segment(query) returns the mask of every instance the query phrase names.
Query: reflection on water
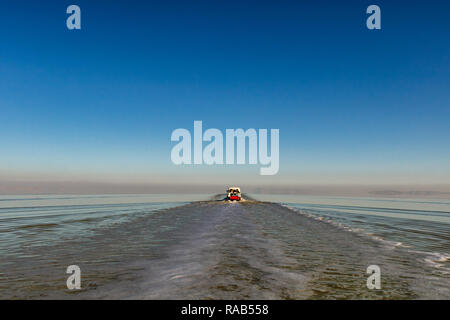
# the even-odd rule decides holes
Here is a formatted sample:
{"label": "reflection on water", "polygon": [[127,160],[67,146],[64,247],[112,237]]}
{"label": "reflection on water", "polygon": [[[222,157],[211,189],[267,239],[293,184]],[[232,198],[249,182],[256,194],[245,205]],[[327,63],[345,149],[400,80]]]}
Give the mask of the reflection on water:
{"label": "reflection on water", "polygon": [[[186,202],[207,199],[206,195],[108,195],[104,196],[0,196],[0,298],[9,298],[216,298],[346,299],[358,298],[381,299],[450,298],[450,276],[448,269],[450,222],[450,202],[445,200],[434,201],[256,195],[258,199],[279,202],[283,205],[259,202],[228,203],[220,201]],[[72,264],[80,265],[82,272],[82,291],[69,291],[65,286],[65,268]],[[366,267],[371,264],[378,264],[382,271],[382,290],[372,291],[366,288]]]}

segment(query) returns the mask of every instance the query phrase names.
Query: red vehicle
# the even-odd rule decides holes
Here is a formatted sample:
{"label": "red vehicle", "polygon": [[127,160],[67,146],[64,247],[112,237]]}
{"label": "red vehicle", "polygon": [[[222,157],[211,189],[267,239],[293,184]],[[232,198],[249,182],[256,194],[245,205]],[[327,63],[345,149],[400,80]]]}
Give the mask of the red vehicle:
{"label": "red vehicle", "polygon": [[236,201],[240,201],[242,198],[241,194],[240,189],[239,187],[229,187],[227,191],[227,199],[229,200]]}

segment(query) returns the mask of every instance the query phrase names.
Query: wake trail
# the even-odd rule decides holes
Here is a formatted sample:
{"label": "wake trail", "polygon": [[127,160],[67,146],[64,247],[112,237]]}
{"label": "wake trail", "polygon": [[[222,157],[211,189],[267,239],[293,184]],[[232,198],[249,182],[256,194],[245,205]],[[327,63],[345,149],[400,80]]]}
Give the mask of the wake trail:
{"label": "wake trail", "polygon": [[[353,232],[340,229],[328,223],[316,220],[277,204],[252,201],[230,202],[216,200],[195,203],[163,211],[155,216],[147,218],[136,226],[141,232],[152,231],[153,236],[161,245],[146,248],[151,254],[151,258],[135,262],[134,267],[141,269],[136,281],[125,281],[122,285],[112,284],[92,294],[96,297],[110,298],[163,299],[344,299],[414,298],[434,297],[433,292],[439,295],[429,278],[430,271],[425,269],[421,264],[399,248],[387,247],[381,243]],[[379,265],[383,273],[383,291],[371,291],[366,288],[367,267],[373,264]]]}

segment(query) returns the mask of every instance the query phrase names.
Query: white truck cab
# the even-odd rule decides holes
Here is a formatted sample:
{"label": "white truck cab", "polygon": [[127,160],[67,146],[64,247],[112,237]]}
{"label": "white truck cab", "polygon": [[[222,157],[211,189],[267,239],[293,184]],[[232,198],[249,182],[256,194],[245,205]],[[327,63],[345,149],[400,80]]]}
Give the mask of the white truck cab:
{"label": "white truck cab", "polygon": [[227,199],[230,200],[235,201],[239,201],[242,199],[241,192],[239,187],[229,187],[227,190]]}

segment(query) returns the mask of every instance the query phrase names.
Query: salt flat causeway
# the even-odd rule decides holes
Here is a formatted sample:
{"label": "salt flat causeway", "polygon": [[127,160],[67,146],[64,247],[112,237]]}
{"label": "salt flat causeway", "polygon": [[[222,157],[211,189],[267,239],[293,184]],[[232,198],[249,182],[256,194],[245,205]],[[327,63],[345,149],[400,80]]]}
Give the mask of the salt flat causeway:
{"label": "salt flat causeway", "polygon": [[[375,206],[356,206],[353,199],[338,198],[339,205],[333,206],[324,203],[323,199],[312,199],[294,204],[257,201],[229,202],[216,199],[189,203],[189,196],[164,196],[125,195],[121,196],[76,196],[2,197],[0,204],[0,297],[4,299],[34,298],[39,299],[304,299],[450,299],[450,276],[448,266],[450,224],[446,220],[450,215],[446,210],[448,203],[429,203],[433,210],[425,208],[408,214],[408,203],[403,203],[394,208]],[[82,273],[82,290],[69,291],[66,286],[66,267],[73,264],[78,265]],[[369,290],[366,285],[368,265],[377,265],[381,268],[382,290]],[[436,210],[440,205],[444,210]]]}

